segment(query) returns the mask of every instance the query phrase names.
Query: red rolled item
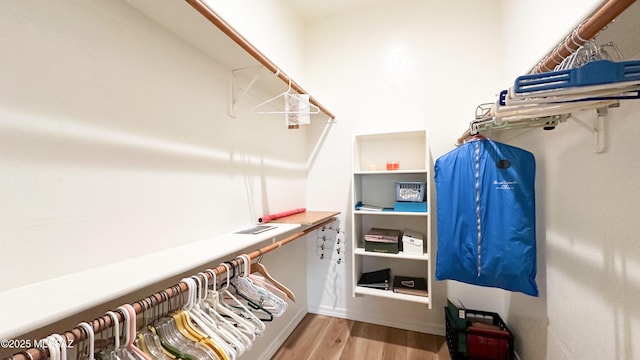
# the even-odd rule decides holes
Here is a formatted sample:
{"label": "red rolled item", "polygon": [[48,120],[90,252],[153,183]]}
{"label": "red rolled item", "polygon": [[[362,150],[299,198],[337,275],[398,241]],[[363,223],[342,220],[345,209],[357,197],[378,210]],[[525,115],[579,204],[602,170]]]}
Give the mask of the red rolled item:
{"label": "red rolled item", "polygon": [[291,210],[269,215],[266,215],[258,219],[259,224],[260,223],[265,223],[280,218],[299,213],[305,212],[307,208],[299,208]]}

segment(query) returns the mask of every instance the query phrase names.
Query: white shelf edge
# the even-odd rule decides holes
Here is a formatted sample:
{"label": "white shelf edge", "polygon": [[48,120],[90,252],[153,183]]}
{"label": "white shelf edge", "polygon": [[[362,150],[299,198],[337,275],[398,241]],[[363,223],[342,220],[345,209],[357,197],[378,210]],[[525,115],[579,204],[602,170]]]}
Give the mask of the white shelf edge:
{"label": "white shelf edge", "polygon": [[388,253],[382,253],[369,251],[365,251],[365,249],[361,248],[356,248],[354,251],[354,255],[379,257],[394,258],[406,260],[412,260],[429,261],[429,256],[427,252],[421,255],[416,255],[404,254],[401,250],[398,254]]}
{"label": "white shelf edge", "polygon": [[427,212],[407,212],[385,211],[378,211],[358,210],[354,210],[354,214],[361,215],[371,215],[394,216],[399,216],[397,215],[406,216],[422,216],[426,217],[430,214]]}
{"label": "white shelf edge", "polygon": [[383,290],[356,286],[354,294],[374,296],[387,298],[396,300],[400,300],[425,304],[430,304],[430,296],[425,297],[421,296],[396,293],[390,290]]}
{"label": "white shelf edge", "polygon": [[366,171],[354,171],[353,173],[356,175],[373,175],[382,174],[386,175],[401,174],[427,174],[429,170],[423,169],[409,169],[407,170],[386,170],[370,171],[364,170]]}
{"label": "white shelf edge", "polygon": [[[220,235],[99,267],[58,277],[0,292],[2,303],[0,310],[0,339],[9,339],[36,329],[153,284],[218,259],[226,257],[265,241],[274,240],[302,226],[298,224],[269,223],[277,227],[256,235],[228,234]],[[47,297],[46,306],[30,306],[35,301],[42,298],[43,294],[57,294]]]}

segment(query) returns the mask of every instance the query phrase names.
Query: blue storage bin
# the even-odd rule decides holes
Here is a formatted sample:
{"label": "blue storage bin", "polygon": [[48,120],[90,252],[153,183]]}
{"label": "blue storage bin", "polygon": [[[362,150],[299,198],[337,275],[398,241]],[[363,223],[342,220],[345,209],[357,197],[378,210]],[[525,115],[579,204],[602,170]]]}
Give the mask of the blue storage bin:
{"label": "blue storage bin", "polygon": [[401,212],[426,212],[427,210],[427,202],[400,202],[398,201],[394,203],[394,211]]}

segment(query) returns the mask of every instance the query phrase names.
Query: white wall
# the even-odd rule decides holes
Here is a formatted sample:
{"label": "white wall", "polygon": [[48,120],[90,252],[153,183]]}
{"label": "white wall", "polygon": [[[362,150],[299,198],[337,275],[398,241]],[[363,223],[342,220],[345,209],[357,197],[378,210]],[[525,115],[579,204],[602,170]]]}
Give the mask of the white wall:
{"label": "white wall", "polygon": [[303,21],[286,0],[241,0],[237,1],[229,0],[204,0],[213,9],[244,37],[248,40],[284,72],[292,77],[296,82],[305,84],[304,57],[304,25]]}
{"label": "white wall", "polygon": [[[428,2],[416,0],[378,2],[370,7],[325,18],[308,24],[305,50],[307,77],[319,96],[331,104],[338,121],[328,135],[314,167],[310,168],[308,183],[308,206],[314,208],[332,208],[342,211],[342,226],[350,237],[351,146],[353,134],[426,128],[430,130],[432,159],[453,149],[456,140],[474,117],[475,106],[491,100],[500,87],[501,63],[489,41],[500,37],[500,1],[490,1],[480,4],[474,1]],[[385,324],[442,334],[444,326],[443,311],[448,291],[446,282],[434,282],[432,311],[421,305],[368,297],[352,298],[350,265],[320,260],[315,256],[315,239],[310,239],[308,285],[310,311],[333,314]],[[468,288],[451,284],[456,299],[456,291],[465,292]],[[470,307],[479,301],[470,301]],[[435,235],[435,220],[432,228]]]}
{"label": "white wall", "polygon": [[[48,2],[26,0],[0,2],[0,182],[0,244],[3,250],[0,272],[0,292],[116,262],[246,227],[255,223],[260,215],[305,205],[306,139],[305,131],[288,131],[283,124],[254,115],[235,119],[227,116],[231,71],[123,2],[71,0]],[[269,27],[296,34],[277,18]],[[307,311],[304,295],[292,312]],[[284,281],[304,282],[304,277],[284,275]],[[287,55],[300,53],[300,46],[289,46]],[[36,299],[24,299],[25,307],[36,303]],[[296,270],[304,271],[305,261],[296,264]],[[280,327],[271,334],[281,335]]]}
{"label": "white wall", "polygon": [[[504,313],[512,330],[516,333],[516,347],[522,359],[640,359],[640,308],[637,301],[640,291],[640,249],[635,235],[640,228],[635,215],[638,211],[640,169],[638,165],[636,139],[640,131],[636,115],[640,108],[638,102],[626,102],[618,109],[612,109],[607,120],[609,124],[609,150],[601,154],[594,154],[592,134],[571,119],[550,133],[537,129],[513,139],[513,133],[505,132],[500,136],[505,142],[534,152],[538,167],[536,185],[539,299],[515,293],[506,294]],[[534,65],[532,49],[540,49],[543,54],[572,30],[596,2],[543,3],[532,2],[505,2],[513,41],[508,41],[506,51],[512,54],[509,69],[526,68]],[[576,115],[587,122],[594,120],[594,111]],[[553,21],[541,21],[539,28],[533,19],[543,19],[551,13]],[[567,5],[567,11],[549,11]],[[627,32],[637,31],[630,27]]]}

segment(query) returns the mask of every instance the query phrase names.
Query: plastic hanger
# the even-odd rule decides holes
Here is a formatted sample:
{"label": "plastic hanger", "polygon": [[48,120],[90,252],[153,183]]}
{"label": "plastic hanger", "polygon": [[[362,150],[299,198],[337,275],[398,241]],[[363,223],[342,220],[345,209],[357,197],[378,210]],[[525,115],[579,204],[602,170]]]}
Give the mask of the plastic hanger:
{"label": "plastic hanger", "polygon": [[[179,310],[164,318],[164,323],[159,324],[177,348],[183,349],[198,359],[218,359],[220,358],[212,348],[211,344],[207,343],[203,337],[193,329],[189,325],[184,314],[184,310]],[[181,291],[178,284],[174,289],[176,293]],[[183,309],[188,304],[181,304],[179,308]],[[178,298],[183,299],[183,297]]]}
{"label": "plastic hanger", "polygon": [[165,350],[161,345],[159,340],[155,334],[151,332],[150,319],[155,319],[159,317],[159,312],[157,316],[147,316],[151,309],[158,309],[157,304],[157,300],[154,296],[148,300],[146,299],[139,301],[140,305],[146,310],[142,312],[144,327],[137,334],[134,343],[138,348],[144,352],[151,358],[155,360],[174,360],[177,358]]}
{"label": "plastic hanger", "polygon": [[[310,103],[308,98],[308,94],[299,94],[292,91],[291,83],[291,79],[289,79],[289,84],[287,90],[257,105],[252,108],[252,112],[259,114],[298,114],[302,115],[311,114],[317,114],[320,112],[320,108]],[[296,111],[278,110],[270,111],[260,110],[260,108],[273,102],[281,98],[283,98],[286,103],[291,97],[295,97],[297,101],[305,101],[305,106],[308,105],[311,110],[305,111]]]}
{"label": "plastic hanger", "polygon": [[[270,275],[266,267],[262,263],[258,261],[259,262],[251,263],[250,268],[250,273],[258,273],[262,276],[278,289],[284,293],[288,298],[295,302],[295,295],[293,292]],[[248,255],[247,258],[248,260]]]}
{"label": "plastic hanger", "polygon": [[[289,297],[285,292],[271,283],[268,283],[264,277],[251,274],[252,261],[250,257],[246,254],[239,255],[243,259],[244,267],[244,277],[248,279],[256,288],[266,291],[269,295],[269,299],[274,302],[278,310],[274,312],[274,316],[282,316],[288,305],[286,301]],[[260,264],[261,271],[264,271],[273,281],[278,282],[269,275],[264,265]],[[293,295],[291,291],[279,283],[277,283],[281,286]]]}
{"label": "plastic hanger", "polygon": [[[268,322],[273,321],[273,314],[269,310],[265,308],[261,305],[256,303],[246,295],[239,290],[233,282],[229,284],[234,290],[235,294],[247,302],[245,308],[248,310],[256,316],[259,321],[264,322]],[[267,317],[257,317],[254,312],[262,312]],[[238,298],[235,299],[238,300]]]}
{"label": "plastic hanger", "polygon": [[[252,344],[252,340],[215,310],[206,300],[210,292],[209,287],[208,279],[206,275],[201,273],[203,276],[203,290],[198,304],[200,309],[215,323],[215,330],[219,333],[221,337],[228,341],[230,346],[234,348],[238,356],[240,356],[246,351],[250,349]],[[215,287],[216,285],[216,275],[214,271],[208,268],[206,272],[210,273]]]}
{"label": "plastic hanger", "polygon": [[89,346],[89,350],[87,356],[89,360],[94,360],[95,358],[95,336],[93,326],[85,322],[80,322],[77,326],[81,328],[85,331],[87,335],[87,339]]}
{"label": "plastic hanger", "polygon": [[127,311],[120,307],[116,310],[118,310],[122,313],[124,318],[123,325],[123,330],[122,332],[124,337],[123,342],[124,346],[121,346],[117,352],[118,357],[123,360],[140,360],[133,353],[129,347],[129,340],[131,335],[130,322],[130,315]]}
{"label": "plastic hanger", "polygon": [[[226,263],[220,264],[227,269],[227,281],[222,289],[223,297],[219,299],[221,303],[225,305],[228,309],[232,311],[236,311],[249,321],[255,328],[255,336],[261,336],[266,328],[266,326],[262,320],[260,319],[231,293],[228,288],[230,284],[230,273],[231,267]],[[235,269],[234,274],[235,276]]]}
{"label": "plastic hanger", "polygon": [[202,350],[206,353],[206,358],[211,359],[228,360],[222,353],[216,344],[211,341],[208,337],[192,327],[190,323],[190,319],[188,315],[185,311],[180,311],[172,314],[173,319],[179,332],[186,338],[201,346]]}
{"label": "plastic hanger", "polygon": [[[229,350],[225,346],[223,340],[214,332],[210,328],[207,322],[194,306],[196,304],[197,292],[197,283],[191,278],[185,278],[181,281],[186,283],[188,288],[188,300],[186,305],[185,303],[184,311],[180,312],[179,316],[181,317],[187,331],[195,338],[197,342],[201,342],[215,352],[215,356],[223,360],[230,360],[231,356]],[[235,355],[231,358],[235,359]]]}
{"label": "plastic hanger", "polygon": [[258,305],[262,308],[267,310],[274,316],[281,316],[285,311],[288,305],[286,301],[276,295],[267,289],[254,283],[249,276],[250,274],[250,267],[251,261],[248,255],[241,255],[235,259],[244,266],[242,266],[242,274],[235,279],[235,283],[238,289],[240,290],[251,299],[253,303]]}
{"label": "plastic hanger", "polygon": [[111,311],[107,311],[105,314],[111,318],[112,324],[113,333],[114,341],[114,348],[109,354],[109,358],[112,360],[121,360],[117,354],[120,347],[120,335],[119,322],[116,314]]}
{"label": "plastic hanger", "polygon": [[49,350],[49,359],[52,360],[61,360],[61,353],[58,339],[57,339],[52,335],[51,335],[46,338],[47,342],[47,346]]}
{"label": "plastic hanger", "polygon": [[157,335],[155,327],[154,328],[151,324],[147,329],[142,332],[142,334],[149,349],[153,354],[155,358],[162,360],[162,359],[169,360],[182,359],[177,357],[171,353],[163,346],[159,336]]}
{"label": "plastic hanger", "polygon": [[[203,344],[196,341],[187,331],[184,327],[184,323],[180,317],[175,317],[176,312],[162,318],[158,323],[159,327],[157,328],[159,336],[175,347],[172,349],[166,348],[178,356],[186,359],[186,357],[198,359],[216,359],[218,358],[212,350]],[[173,290],[175,293],[180,292],[179,285],[176,285]],[[181,304],[178,308],[182,308],[185,304]],[[175,299],[184,299],[181,297],[175,297]],[[181,311],[180,309],[177,313]]]}
{"label": "plastic hanger", "polygon": [[258,330],[254,324],[253,324],[245,318],[238,315],[233,311],[226,307],[220,300],[220,295],[216,287],[217,286],[216,273],[212,270],[207,270],[212,274],[213,284],[213,288],[208,293],[205,301],[211,310],[209,312],[213,315],[217,314],[229,323],[233,323],[232,327],[236,329],[250,340],[247,349],[251,348],[251,343],[256,337]]}
{"label": "plastic hanger", "polygon": [[[161,347],[165,352],[178,359],[190,360],[194,360],[197,358],[190,353],[192,344],[185,341],[184,339],[172,336],[172,329],[166,324],[171,318],[166,315],[171,309],[170,299],[168,294],[165,290],[160,293],[161,300],[166,307],[166,311],[163,311],[163,316],[156,317],[156,321],[148,327],[149,331],[155,335],[160,343]],[[166,328],[162,328],[166,325]]]}
{"label": "plastic hanger", "polygon": [[244,353],[245,349],[244,344],[217,323],[217,321],[204,310],[204,300],[207,296],[208,284],[207,276],[203,273],[199,273],[198,276],[193,276],[189,279],[194,282],[196,286],[194,303],[190,310],[193,316],[193,320],[218,344],[225,350],[227,354],[232,360]]}
{"label": "plastic hanger", "polygon": [[55,339],[56,343],[60,350],[60,360],[67,360],[67,339],[61,335],[59,334],[51,334],[52,338]]}
{"label": "plastic hanger", "polygon": [[147,360],[152,360],[145,353],[134,345],[134,342],[136,334],[136,316],[135,312],[133,308],[130,304],[123,304],[116,309],[120,310],[123,314],[125,319],[124,323],[124,327],[126,335],[126,344],[125,348],[130,355],[132,359]]}
{"label": "plastic hanger", "polygon": [[[202,296],[199,305],[203,312],[209,315],[212,321],[214,321],[221,336],[229,341],[230,345],[234,347],[239,356],[251,348],[252,340],[212,307],[207,303],[208,294],[213,290],[209,290],[209,284],[207,276],[203,274],[204,283]],[[208,269],[205,271],[210,273],[211,277],[214,281],[214,286],[215,288],[216,275],[213,270]]]}
{"label": "plastic hanger", "polygon": [[159,319],[154,328],[154,330],[159,337],[162,346],[168,351],[173,354],[178,358],[186,360],[195,360],[208,358],[208,355],[196,344],[192,342],[188,342],[177,330],[174,319],[170,317],[164,317]]}

